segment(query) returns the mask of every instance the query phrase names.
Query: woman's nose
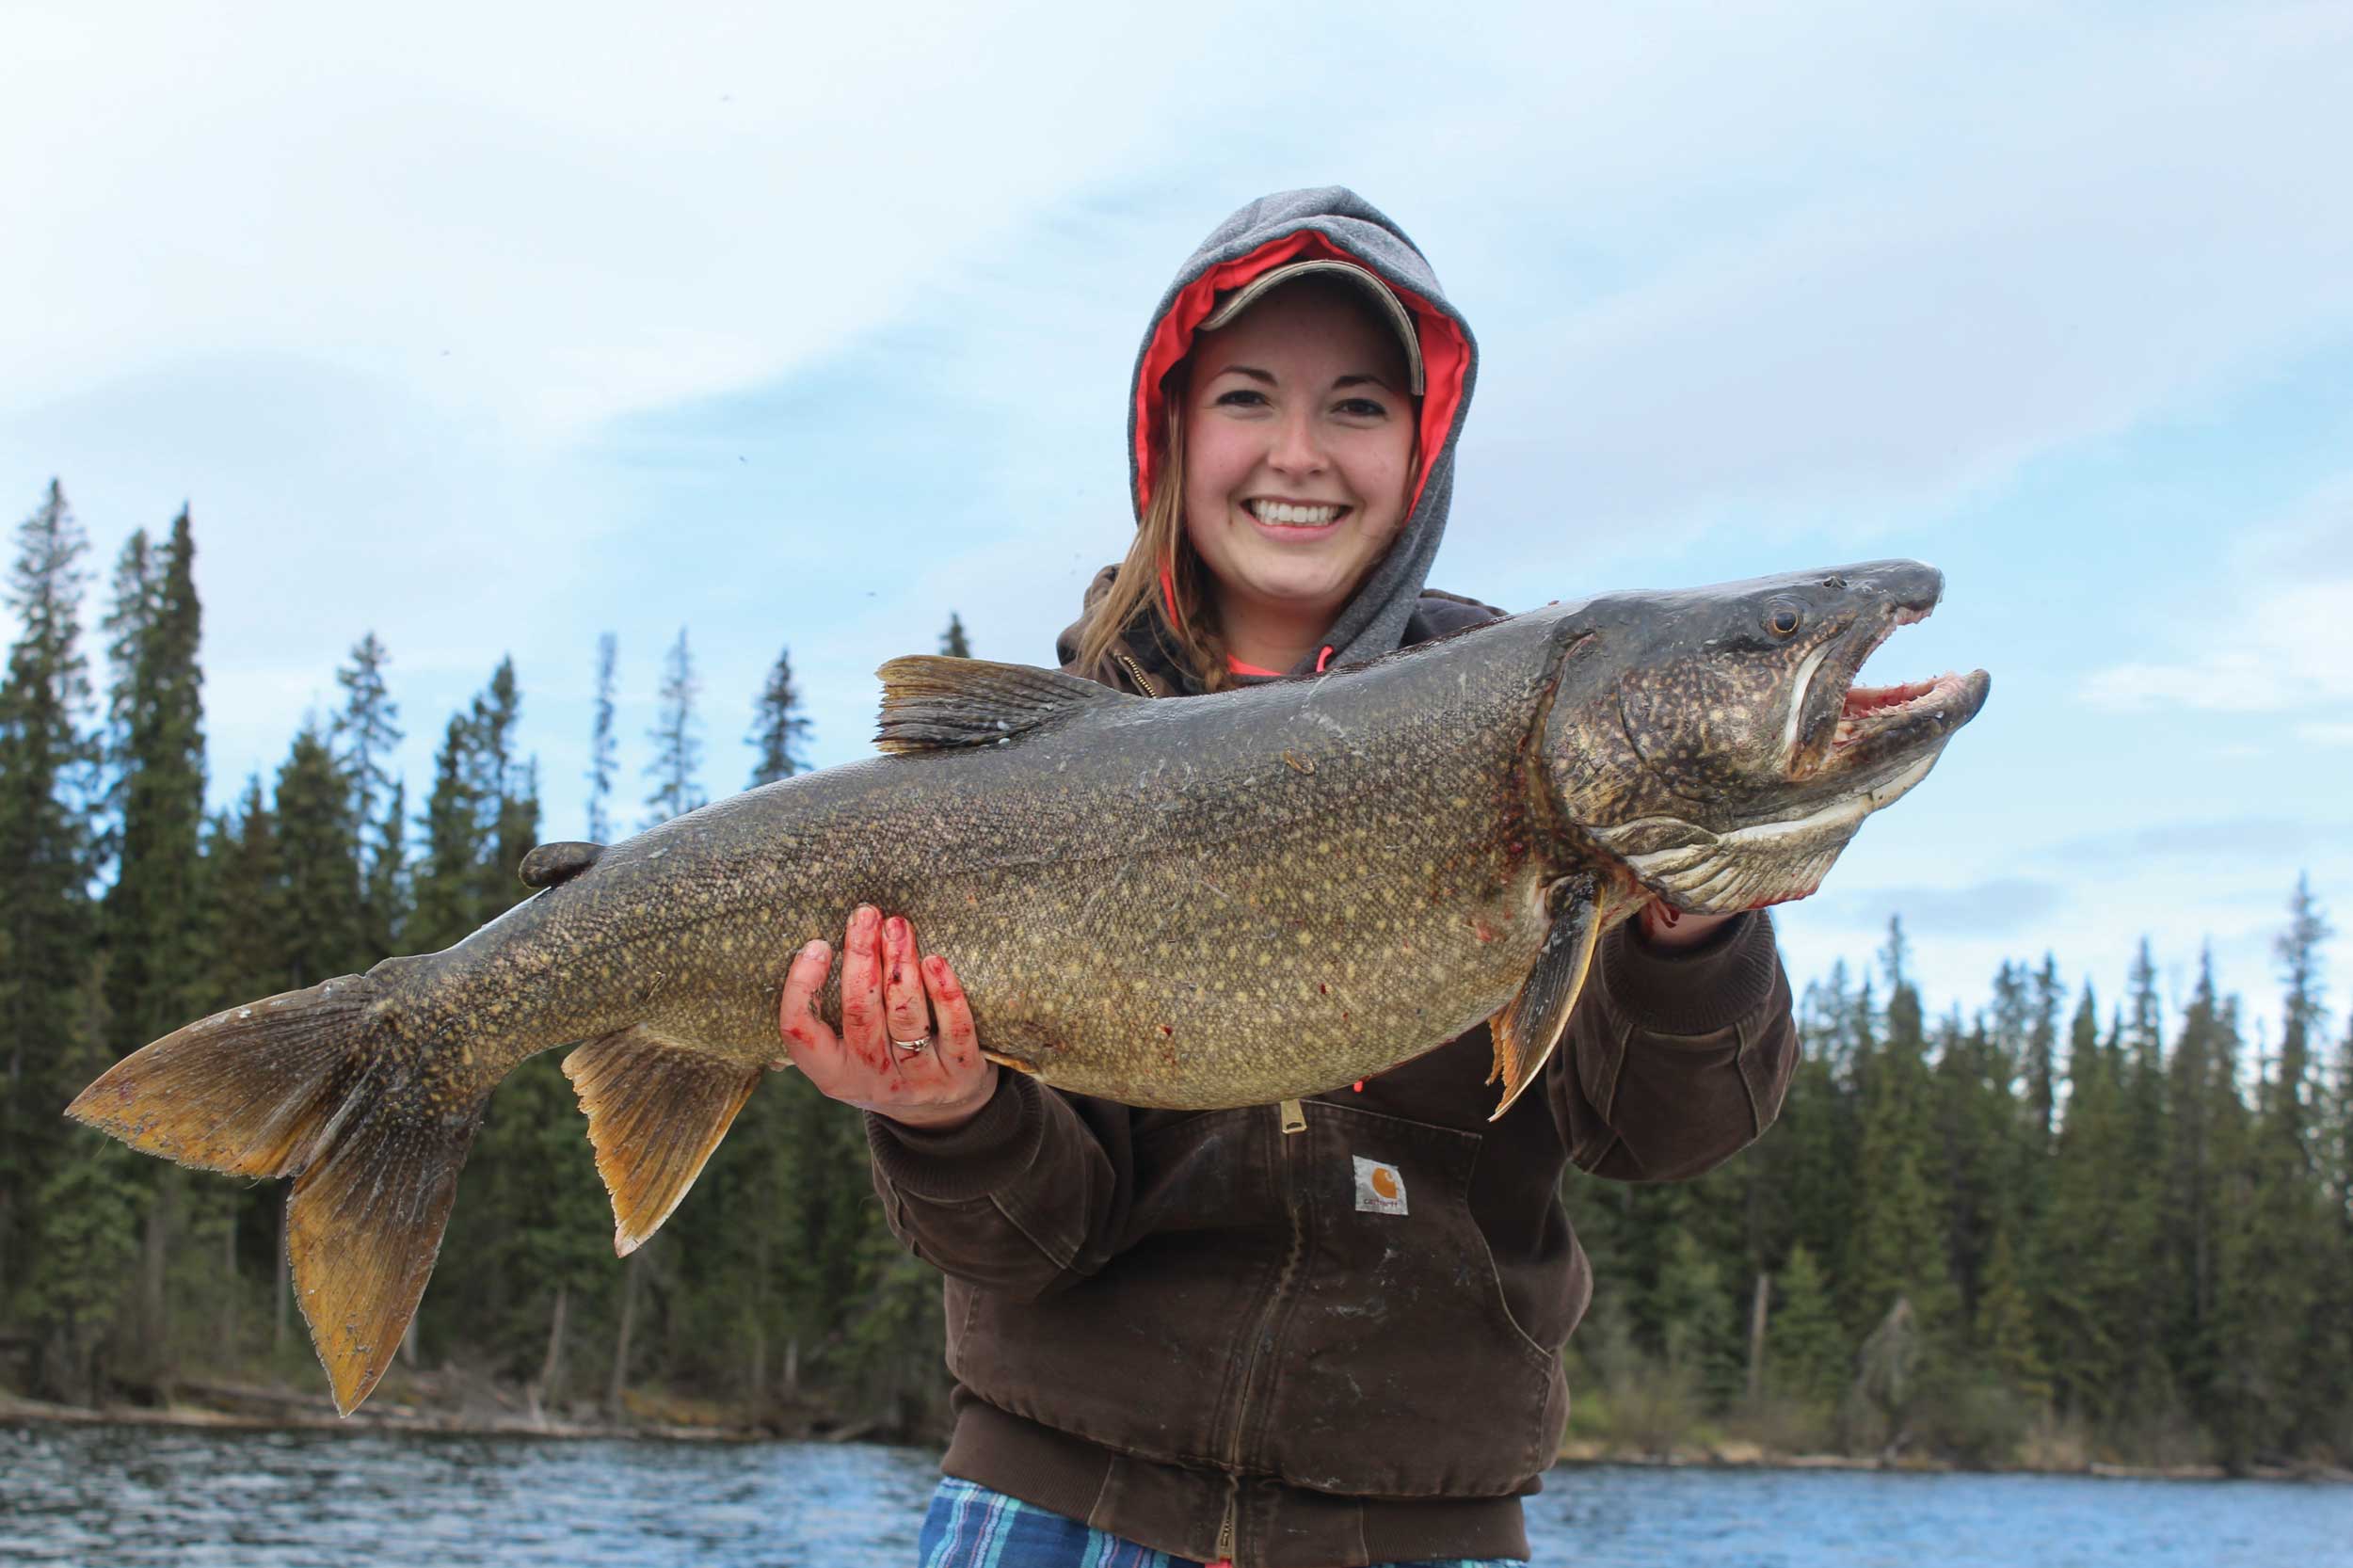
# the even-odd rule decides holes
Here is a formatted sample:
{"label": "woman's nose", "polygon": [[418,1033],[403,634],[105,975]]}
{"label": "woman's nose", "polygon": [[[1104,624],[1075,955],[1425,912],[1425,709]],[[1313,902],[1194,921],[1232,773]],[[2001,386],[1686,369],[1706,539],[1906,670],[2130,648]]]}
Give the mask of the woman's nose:
{"label": "woman's nose", "polygon": [[1305,410],[1288,410],[1279,417],[1272,433],[1272,444],[1268,456],[1269,466],[1287,474],[1303,474],[1319,472],[1328,465],[1314,419]]}

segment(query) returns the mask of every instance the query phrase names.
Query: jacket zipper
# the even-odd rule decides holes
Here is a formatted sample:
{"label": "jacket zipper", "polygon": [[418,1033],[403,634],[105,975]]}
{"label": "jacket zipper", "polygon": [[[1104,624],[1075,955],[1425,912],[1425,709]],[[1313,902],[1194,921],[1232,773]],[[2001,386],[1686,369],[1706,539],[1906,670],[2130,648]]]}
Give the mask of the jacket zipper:
{"label": "jacket zipper", "polygon": [[1138,663],[1124,651],[1113,650],[1113,658],[1131,677],[1144,696],[1158,698],[1165,695],[1157,682]]}
{"label": "jacket zipper", "polygon": [[1240,1385],[1241,1394],[1228,1449],[1229,1493],[1218,1537],[1218,1552],[1222,1560],[1230,1563],[1237,1528],[1241,1462],[1248,1425],[1252,1393],[1273,1323],[1281,1310],[1303,1258],[1305,1237],[1292,1162],[1293,1135],[1306,1128],[1304,1109],[1297,1100],[1286,1100],[1280,1110],[1281,1134],[1278,1139],[1281,1155],[1284,1194],[1292,1232],[1289,1253],[1252,1336]]}
{"label": "jacket zipper", "polygon": [[1229,1477],[1228,1493],[1215,1544],[1216,1560],[1207,1568],[1233,1568],[1233,1556],[1238,1516],[1239,1477]]}

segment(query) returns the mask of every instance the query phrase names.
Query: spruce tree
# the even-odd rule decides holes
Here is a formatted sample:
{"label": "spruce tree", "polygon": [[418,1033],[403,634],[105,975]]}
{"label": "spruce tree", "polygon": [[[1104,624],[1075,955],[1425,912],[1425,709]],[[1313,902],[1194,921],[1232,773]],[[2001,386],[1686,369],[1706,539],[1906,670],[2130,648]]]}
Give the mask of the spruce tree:
{"label": "spruce tree", "polygon": [[602,843],[609,840],[612,829],[609,808],[616,764],[615,735],[615,712],[616,638],[609,631],[599,637],[595,686],[596,691],[590,758],[586,830],[588,841]]}
{"label": "spruce tree", "polygon": [[2048,1400],[2051,1388],[2047,1368],[2042,1360],[2034,1326],[2032,1308],[2016,1260],[2008,1227],[1995,1232],[1975,1313],[1974,1335],[1978,1352],[2002,1382],[2018,1394],[2037,1403]]}
{"label": "spruce tree", "polygon": [[415,951],[435,952],[457,942],[478,926],[486,916],[476,905],[483,844],[473,784],[479,773],[475,759],[476,728],[467,712],[451,715],[435,760],[434,782],[418,823],[421,835],[421,858],[413,878],[413,902],[409,919],[408,944]]}
{"label": "spruce tree", "polygon": [[2300,876],[2291,902],[2289,923],[2275,944],[2285,987],[2281,1050],[2259,1090],[2260,1110],[2250,1135],[2244,1267],[2249,1276],[2240,1303],[2251,1394],[2268,1416],[2254,1434],[2254,1457],[2287,1458],[2329,1433],[2339,1414],[2328,1406],[2343,1376],[2345,1334],[2343,1310],[2323,1310],[2328,1260],[2338,1239],[2317,1174],[2311,1078],[2312,1047],[2326,1018],[2318,949],[2331,933],[2305,877]]}
{"label": "spruce tree", "polygon": [[939,650],[942,655],[960,658],[971,658],[972,654],[966,630],[958,615],[952,610],[950,621],[941,637]]}
{"label": "spruce tree", "polygon": [[[164,545],[126,563],[117,581],[139,598],[117,604],[110,621],[120,655],[111,712],[120,720],[118,764],[121,777],[118,874],[104,900],[107,1015],[118,1056],[192,1020],[200,1012],[212,941],[205,925],[200,854],[205,786],[200,667],[200,608],[193,581],[194,550],[188,510],[182,508]],[[139,1275],[142,1340],[168,1377],[171,1355],[166,1279],[184,1173],[176,1165],[143,1161],[150,1189]]]}
{"label": "spruce tree", "polygon": [[1733,1303],[1719,1267],[1690,1230],[1679,1225],[1673,1230],[1665,1247],[1649,1304],[1650,1315],[1658,1325],[1662,1361],[1669,1375],[1686,1379],[1718,1401],[1729,1397],[1737,1382],[1739,1335]]}
{"label": "spruce tree", "polygon": [[273,814],[283,883],[282,927],[279,946],[290,987],[303,987],[364,968],[360,865],[346,775],[330,751],[327,737],[314,721],[298,731],[278,776]]}
{"label": "spruce tree", "polygon": [[2200,972],[2167,1068],[2168,1134],[2161,1214],[2164,1260],[2161,1282],[2166,1306],[2165,1344],[2168,1362],[2195,1409],[2209,1401],[2215,1381],[2215,1321],[2218,1300],[2217,1260],[2223,1179],[2217,1137],[2220,1096],[2235,1094],[2235,1086],[2219,1080],[2221,1014],[2209,949],[2201,954]]}
{"label": "spruce tree", "polygon": [[1769,1338],[1767,1386],[1824,1415],[1836,1404],[1849,1381],[1851,1356],[1825,1282],[1811,1251],[1801,1242],[1794,1246],[1776,1279]]}
{"label": "spruce tree", "polygon": [[216,818],[206,847],[207,883],[219,939],[216,946],[214,983],[204,1005],[214,1010],[290,988],[294,984],[283,944],[289,925],[284,872],[279,849],[277,825],[258,776],[251,776],[233,808]]}
{"label": "spruce tree", "polygon": [[2087,984],[2073,1026],[2068,1063],[2068,1099],[2055,1144],[2052,1203],[2043,1248],[2049,1265],[2042,1316],[2057,1393],[2065,1403],[2095,1422],[2107,1422],[2124,1404],[2137,1347],[2142,1247],[2128,1215],[2132,1195],[2125,1180],[2131,1140],[2129,1114],[2117,1069],[2120,1053],[2103,1047],[2093,992]]}
{"label": "spruce tree", "polygon": [[1852,1288],[1862,1327],[1879,1323],[1898,1299],[1907,1300],[1922,1333],[1934,1336],[1951,1325],[1954,1304],[1937,1196],[1928,1172],[1933,1128],[1927,1050],[1919,997],[1905,970],[1906,945],[1899,921],[1892,921],[1884,962],[1890,987],[1883,1045],[1873,1056],[1864,1086],[1857,1180],[1860,1192]]}
{"label": "spruce tree", "polygon": [[118,870],[122,842],[122,820],[129,792],[131,728],[138,690],[136,668],[143,642],[153,619],[161,555],[143,530],[136,530],[126,539],[111,573],[109,607],[101,622],[110,677],[100,741],[104,785],[98,843],[101,870]]}
{"label": "spruce tree", "polygon": [[642,824],[646,828],[695,809],[706,803],[697,779],[701,749],[694,706],[698,688],[685,629],[681,628],[677,641],[665,656],[657,723],[648,733],[656,752],[644,774],[655,786],[644,800],[649,810]]}
{"label": "spruce tree", "polygon": [[781,649],[769,673],[756,706],[754,726],[746,740],[755,747],[756,760],[747,788],[755,788],[800,774],[809,767],[806,752],[810,725],[803,711],[803,699],[792,675],[788,649]]}
{"label": "spruce tree", "polygon": [[2054,955],[2046,952],[2041,968],[2033,976],[2030,1018],[2024,1065],[2025,1097],[2038,1155],[2046,1153],[2055,1123],[2057,1026],[2063,996]]}
{"label": "spruce tree", "polygon": [[396,951],[406,865],[401,781],[391,772],[391,760],[404,734],[397,723],[399,711],[383,678],[391,657],[372,629],[350,649],[349,662],[335,672],[345,699],[331,727],[337,760],[348,781],[353,841],[359,877],[358,950],[371,962]]}
{"label": "spruce tree", "polygon": [[410,869],[407,835],[406,781],[395,777],[387,791],[382,817],[369,827],[362,905],[365,922],[361,932],[363,951],[369,963],[408,950],[407,927],[411,897]]}
{"label": "spruce tree", "polygon": [[81,1086],[75,1076],[91,1060],[90,1042],[83,1038],[94,911],[88,891],[93,869],[91,690],[79,633],[86,539],[55,479],[41,504],[19,528],[6,600],[20,627],[0,688],[0,1314],[4,1314],[28,1257],[42,1242],[44,1217],[36,1198],[42,1176],[61,1160],[71,1138],[57,1111]]}
{"label": "spruce tree", "polygon": [[350,649],[349,662],[337,669],[335,679],[345,698],[331,726],[336,760],[349,780],[355,837],[376,820],[377,803],[389,793],[394,780],[388,764],[404,733],[397,725],[398,706],[392,699],[383,675],[391,655],[371,630]]}
{"label": "spruce tree", "polygon": [[522,858],[538,840],[537,761],[520,758],[517,751],[521,698],[511,657],[502,659],[486,689],[472,701],[472,776],[468,780],[476,813],[479,854],[476,861],[474,906],[481,920],[490,919],[529,894],[516,874]]}
{"label": "spruce tree", "polygon": [[164,545],[125,580],[145,602],[118,605],[111,623],[123,631],[113,711],[120,717],[122,795],[119,873],[106,900],[109,998],[119,1052],[127,1052],[190,1020],[199,1002],[207,946],[200,924],[198,876],[205,782],[200,650],[200,609],[193,582],[193,550],[189,515],[184,507]]}

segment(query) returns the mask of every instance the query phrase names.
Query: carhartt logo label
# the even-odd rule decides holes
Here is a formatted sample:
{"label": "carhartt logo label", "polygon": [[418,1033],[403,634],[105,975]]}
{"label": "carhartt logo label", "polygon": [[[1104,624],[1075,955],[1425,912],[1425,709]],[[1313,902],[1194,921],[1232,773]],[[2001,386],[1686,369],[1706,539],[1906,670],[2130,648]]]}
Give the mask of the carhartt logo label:
{"label": "carhartt logo label", "polygon": [[1401,1173],[1394,1166],[1359,1157],[1352,1157],[1355,1175],[1356,1208],[1360,1211],[1403,1215],[1408,1212],[1406,1192]]}

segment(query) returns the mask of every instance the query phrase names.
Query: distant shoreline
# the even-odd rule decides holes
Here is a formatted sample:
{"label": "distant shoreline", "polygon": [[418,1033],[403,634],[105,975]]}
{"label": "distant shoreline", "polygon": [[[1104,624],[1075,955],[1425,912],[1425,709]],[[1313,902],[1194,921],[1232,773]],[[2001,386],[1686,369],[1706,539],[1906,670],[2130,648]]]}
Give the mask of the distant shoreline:
{"label": "distant shoreline", "polygon": [[[762,1427],[648,1421],[589,1422],[507,1416],[484,1417],[396,1404],[340,1417],[322,1410],[282,1409],[271,1414],[199,1404],[73,1406],[0,1395],[0,1425],[126,1425],[193,1431],[245,1432],[300,1431],[555,1439],[571,1441],[625,1440],[744,1444],[768,1442],[837,1443],[876,1441],[863,1432],[784,1432]],[[2011,1474],[2129,1480],[2303,1481],[2353,1485],[2353,1470],[2323,1465],[2289,1467],[2261,1466],[2235,1478],[2217,1465],[2147,1466],[2095,1462],[2080,1466],[1970,1466],[1930,1458],[1778,1453],[1751,1443],[1735,1442],[1662,1455],[1573,1440],[1564,1444],[1558,1464],[1577,1467],[1712,1468],[1735,1470],[1828,1470],[1916,1474]],[[296,1405],[300,1397],[271,1395],[269,1400]]]}

